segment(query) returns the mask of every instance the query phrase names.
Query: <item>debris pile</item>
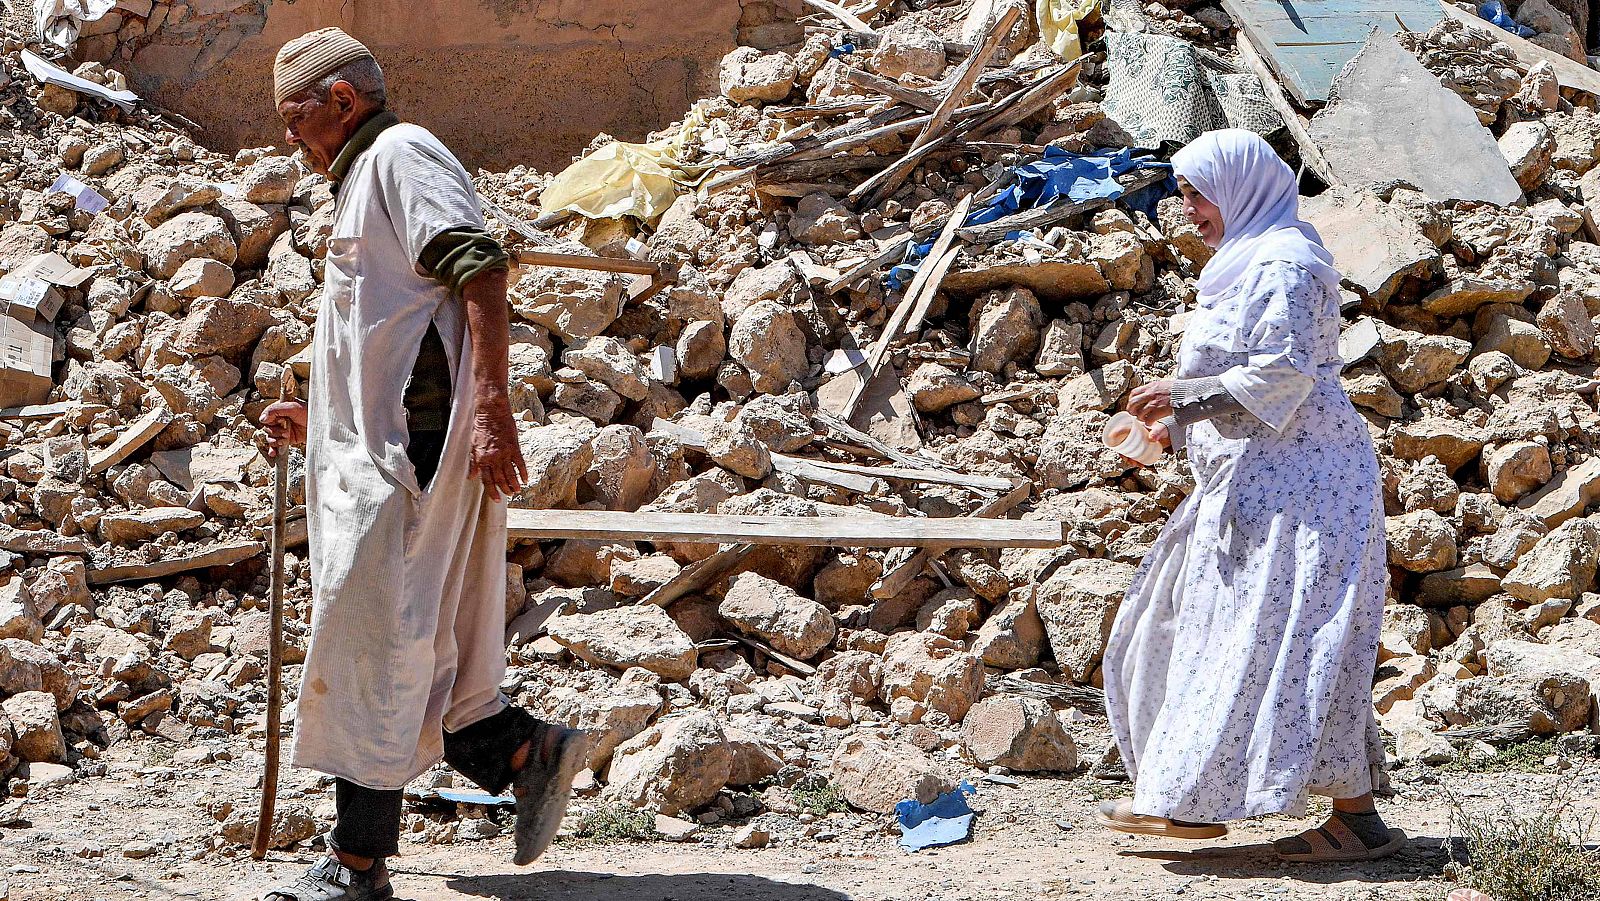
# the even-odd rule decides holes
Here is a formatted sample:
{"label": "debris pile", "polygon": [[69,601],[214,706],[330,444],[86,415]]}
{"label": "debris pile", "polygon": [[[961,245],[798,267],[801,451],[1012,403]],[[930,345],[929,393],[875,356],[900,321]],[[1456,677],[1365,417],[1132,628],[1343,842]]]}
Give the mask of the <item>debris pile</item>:
{"label": "debris pile", "polygon": [[[1113,3],[1082,21],[1040,21],[1031,5],[865,3],[813,16],[802,44],[734,49],[721,65],[720,90],[635,155],[596,138],[616,202],[603,220],[539,206],[550,176],[524,169],[478,175],[492,220],[519,262],[553,252],[602,256],[668,277],[520,264],[512,279],[511,389],[532,481],[513,507],[744,516],[1021,518],[1065,524],[1060,548],[865,549],[628,539],[514,540],[508,551],[508,692],[537,713],[599,734],[581,788],[605,802],[649,808],[673,835],[763,814],[811,815],[797,835],[820,840],[844,827],[813,815],[819,774],[851,808],[885,816],[907,798],[930,804],[969,770],[1072,771],[1102,750],[1082,746],[1107,633],[1134,568],[1191,485],[1181,460],[1133,469],[1100,438],[1130,389],[1168,373],[1208,250],[1172,195],[1163,144],[1130,152],[1150,130],[1121,75],[1123,47],[1183,44],[1208,95],[1244,94],[1162,132],[1250,121],[1307,168],[1305,209],[1346,273],[1345,384],[1380,448],[1393,577],[1373,698],[1401,761],[1448,761],[1458,745],[1595,729],[1600,688],[1600,542],[1596,316],[1600,314],[1600,119],[1579,75],[1448,16],[1419,34],[1377,35],[1362,54],[1398,49],[1437,92],[1422,95],[1450,133],[1364,136],[1408,149],[1488,147],[1501,155],[1492,174],[1434,163],[1439,189],[1322,153],[1328,135],[1358,132],[1369,104],[1359,59],[1308,123],[1218,5]],[[49,253],[86,274],[59,294],[51,388],[1,413],[0,767],[32,782],[51,763],[92,775],[105,747],[140,734],[179,743],[185,764],[224,759],[261,730],[268,466],[253,446],[256,418],[309,343],[333,207],[325,182],[271,149],[217,156],[140,105],[128,111],[28,76],[10,40],[1,92],[0,269],[26,275]],[[492,821],[431,819],[416,812],[406,826],[416,840],[489,837]],[[305,563],[290,555],[290,643],[302,643],[311,592]],[[221,836],[248,839],[248,811],[218,805]],[[1448,192],[1482,174],[1514,204]],[[1556,34],[1549,2],[1524,0],[1530,24]],[[760,820],[726,839],[743,848],[769,840]],[[308,839],[316,823],[296,819],[281,841]],[[117,73],[89,64],[78,75],[115,85]]]}

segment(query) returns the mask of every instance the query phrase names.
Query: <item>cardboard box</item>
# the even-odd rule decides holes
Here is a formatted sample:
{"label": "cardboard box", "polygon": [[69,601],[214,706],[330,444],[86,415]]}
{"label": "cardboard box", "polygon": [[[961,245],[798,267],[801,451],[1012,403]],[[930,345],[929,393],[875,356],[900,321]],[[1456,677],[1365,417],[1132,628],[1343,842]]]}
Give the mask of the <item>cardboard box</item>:
{"label": "cardboard box", "polygon": [[41,403],[46,400],[53,385],[52,368],[55,335],[53,324],[40,318],[28,323],[10,316],[0,316],[0,408]]}
{"label": "cardboard box", "polygon": [[18,318],[27,319],[29,313],[47,322],[52,322],[63,304],[64,297],[57,287],[78,287],[92,274],[88,270],[74,266],[58,254],[52,252],[38,255],[26,261],[0,279],[0,301],[4,302],[5,311]]}

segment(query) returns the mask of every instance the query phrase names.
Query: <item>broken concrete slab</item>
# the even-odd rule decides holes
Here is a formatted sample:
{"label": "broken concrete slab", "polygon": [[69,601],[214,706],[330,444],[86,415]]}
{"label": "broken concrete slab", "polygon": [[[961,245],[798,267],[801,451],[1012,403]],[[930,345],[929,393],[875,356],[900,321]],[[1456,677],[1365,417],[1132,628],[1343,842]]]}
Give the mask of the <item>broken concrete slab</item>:
{"label": "broken concrete slab", "polygon": [[1522,499],[1518,506],[1526,512],[1536,517],[1552,528],[1584,512],[1586,508],[1600,496],[1600,458],[1590,458],[1559,473],[1540,489]]}
{"label": "broken concrete slab", "polygon": [[1313,0],[1223,0],[1222,6],[1239,27],[1242,39],[1250,39],[1292,96],[1302,105],[1328,101],[1337,77],[1359,45],[1375,28],[1388,37],[1401,27],[1416,32],[1426,31],[1441,19],[1442,13],[1432,0],[1397,0],[1387,3],[1330,3]]}
{"label": "broken concrete slab", "polygon": [[1440,258],[1439,250],[1426,236],[1417,222],[1405,213],[1383,202],[1371,191],[1337,186],[1315,197],[1301,199],[1301,216],[1317,229],[1343,277],[1376,302],[1385,303],[1407,276],[1427,277],[1437,268]]}
{"label": "broken concrete slab", "polygon": [[1459,95],[1448,89],[1390,35],[1374,34],[1334,83],[1333,98],[1310,122],[1310,133],[1336,176],[1345,184],[1373,187],[1404,180],[1436,201],[1484,201],[1506,206],[1520,201],[1523,195],[1492,134],[1480,125],[1476,113]]}

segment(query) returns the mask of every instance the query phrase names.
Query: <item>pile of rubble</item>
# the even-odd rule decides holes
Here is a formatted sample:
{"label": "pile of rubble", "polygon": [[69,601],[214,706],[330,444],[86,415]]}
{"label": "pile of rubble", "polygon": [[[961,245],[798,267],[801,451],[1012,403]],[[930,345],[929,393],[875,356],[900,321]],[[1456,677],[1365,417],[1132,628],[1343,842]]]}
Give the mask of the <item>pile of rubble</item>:
{"label": "pile of rubble", "polygon": [[[969,767],[1075,771],[1108,630],[1135,567],[1191,484],[1181,460],[1135,469],[1101,443],[1102,428],[1133,387],[1168,372],[1207,249],[1147,155],[1085,198],[964,218],[1015,185],[1025,165],[1128,146],[1127,130],[1103,108],[1110,68],[1095,18],[1075,25],[1086,54],[1062,60],[1028,8],[869,2],[811,29],[802,45],[736,48],[722,63],[721,90],[676,127],[675,164],[702,177],[657,218],[576,219],[538,206],[550,176],[521,169],[477,178],[514,255],[552,250],[654,261],[675,276],[662,291],[607,272],[526,266],[514,273],[510,388],[533,481],[514,507],[788,516],[1019,517],[1069,524],[1059,549],[874,550],[619,540],[514,541],[508,555],[509,693],[543,715],[599,734],[582,787],[605,801],[653,809],[683,829],[770,813],[801,816],[811,838],[836,828],[806,811],[820,775],[854,808],[885,815],[903,798],[930,800]],[[49,395],[0,413],[5,472],[0,481],[0,767],[23,785],[95,770],[103,749],[141,734],[179,743],[183,765],[226,759],[261,732],[269,467],[254,448],[256,418],[309,343],[333,206],[325,182],[273,150],[213,154],[142,106],[128,112],[28,76],[9,40],[0,90],[0,269],[27,272],[49,253],[83,274],[47,284],[60,297]],[[1494,133],[1526,205],[1436,200],[1405,184],[1334,187],[1304,201],[1347,274],[1346,385],[1380,448],[1394,580],[1373,697],[1401,760],[1447,761],[1456,744],[1595,730],[1600,688],[1600,542],[1596,316],[1600,314],[1600,123],[1593,94],[1562,87],[1549,61],[1529,63],[1492,37],[1449,20],[1400,41]],[[1234,55],[1232,19],[1210,3],[1110,4],[1105,17]],[[310,596],[306,564],[290,553],[289,641],[302,644]],[[493,835],[493,822],[437,823],[415,813],[406,828],[420,840]],[[219,803],[222,836],[247,841],[251,812]],[[310,838],[317,821],[290,803],[280,842]],[[91,64],[78,74],[105,85],[120,76]],[[733,841],[759,845],[766,831],[747,824]],[[1288,156],[1310,152],[1278,133]]]}

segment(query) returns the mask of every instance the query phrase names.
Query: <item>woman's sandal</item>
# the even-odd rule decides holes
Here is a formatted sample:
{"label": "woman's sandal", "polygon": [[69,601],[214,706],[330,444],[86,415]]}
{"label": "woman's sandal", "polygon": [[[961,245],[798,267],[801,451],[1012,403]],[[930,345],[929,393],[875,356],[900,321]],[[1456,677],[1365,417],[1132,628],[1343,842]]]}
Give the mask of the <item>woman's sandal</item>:
{"label": "woman's sandal", "polygon": [[1125,833],[1151,835],[1182,839],[1198,840],[1218,838],[1227,835],[1228,829],[1224,824],[1185,824],[1162,817],[1136,814],[1132,809],[1132,801],[1127,799],[1101,801],[1096,814],[1096,821],[1106,828]]}
{"label": "woman's sandal", "polygon": [[1290,862],[1317,863],[1371,861],[1391,856],[1406,845],[1407,835],[1399,828],[1387,828],[1387,842],[1377,846],[1370,846],[1337,814],[1321,826],[1304,831],[1293,837],[1275,840],[1272,845],[1280,859]]}

